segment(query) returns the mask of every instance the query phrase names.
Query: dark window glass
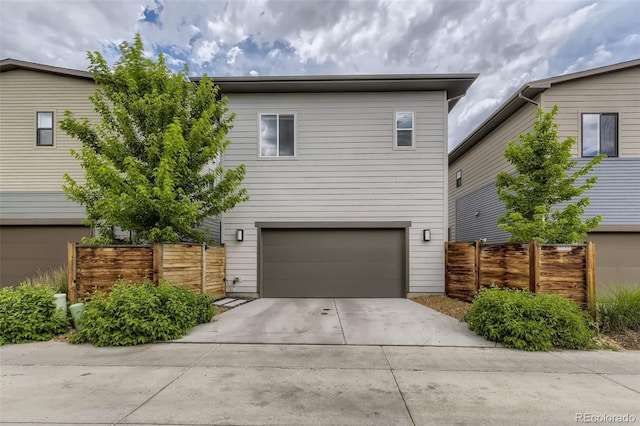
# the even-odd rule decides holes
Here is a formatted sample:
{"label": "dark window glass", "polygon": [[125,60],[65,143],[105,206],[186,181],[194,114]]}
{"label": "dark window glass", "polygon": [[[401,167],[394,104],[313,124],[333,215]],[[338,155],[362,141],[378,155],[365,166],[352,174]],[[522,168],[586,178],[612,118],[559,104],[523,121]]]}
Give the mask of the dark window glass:
{"label": "dark window glass", "polygon": [[294,156],[294,115],[279,115],[279,156]]}

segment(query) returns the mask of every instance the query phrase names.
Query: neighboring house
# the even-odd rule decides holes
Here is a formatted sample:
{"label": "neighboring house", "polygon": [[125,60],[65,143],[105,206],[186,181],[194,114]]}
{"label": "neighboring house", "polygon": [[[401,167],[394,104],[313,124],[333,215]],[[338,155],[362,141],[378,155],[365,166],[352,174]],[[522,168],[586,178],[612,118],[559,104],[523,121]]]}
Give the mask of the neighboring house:
{"label": "neighboring house", "polygon": [[68,173],[75,179],[81,180],[84,174],[78,162],[70,155],[70,149],[79,148],[80,143],[67,136],[56,124],[62,119],[65,110],[70,109],[82,117],[96,118],[88,98],[96,89],[91,75],[87,72],[51,67],[8,59],[0,61],[0,286],[13,285],[40,270],[44,272],[51,267],[65,265],[67,258],[66,241],[79,241],[84,236],[89,236],[91,230],[82,224],[85,214],[84,208],[67,200],[62,189],[64,173]]}
{"label": "neighboring house", "polygon": [[[222,241],[226,246],[228,291],[265,297],[403,297],[410,293],[440,293],[444,291],[443,242],[447,239],[447,115],[477,77],[475,74],[215,78],[223,94],[228,95],[230,111],[236,114],[233,130],[227,136],[232,141],[222,159],[224,167],[246,164],[245,186],[251,199],[222,215]],[[11,73],[2,68],[2,109],[12,110],[13,100],[5,96],[5,74],[14,74],[16,83],[38,73],[50,82],[47,90],[33,90],[41,96],[48,93],[55,97],[64,94],[84,102],[82,105],[60,103],[42,110],[36,95],[22,110],[19,142],[13,155],[5,146],[5,130],[0,140],[2,158],[2,199],[13,196],[17,216],[27,212],[18,194],[12,192],[27,192],[16,183],[4,185],[21,173],[4,171],[5,154],[22,158],[41,152],[37,146],[36,112],[55,110],[54,123],[65,109],[73,109],[78,116],[92,116],[86,94],[70,88],[56,94],[58,85],[91,86],[90,76],[52,74],[51,67],[14,66]],[[48,188],[65,200],[61,190],[63,172],[80,178],[81,171],[71,157],[63,157],[72,163],[49,162],[48,170],[54,180]],[[65,152],[80,142],[68,141],[59,130],[53,130]],[[0,208],[3,235],[5,231],[6,209]],[[40,183],[30,187],[32,192],[41,190]]]}
{"label": "neighboring house", "polygon": [[[67,261],[67,241],[80,241],[83,237],[92,235],[92,230],[83,224],[86,214],[83,207],[67,199],[62,188],[65,172],[78,182],[84,182],[84,171],[77,160],[70,154],[71,149],[80,150],[80,142],[68,136],[58,125],[67,109],[73,111],[77,117],[86,117],[96,121],[100,118],[94,111],[93,104],[88,100],[96,88],[92,75],[88,72],[44,65],[11,59],[0,60],[0,286],[15,285],[27,277],[50,268],[65,265]],[[210,220],[207,224],[213,231],[210,236],[219,241],[219,220]]]}
{"label": "neighboring house", "polygon": [[464,241],[486,238],[488,243],[506,241],[510,236],[498,228],[496,219],[506,211],[503,204],[497,197],[495,179],[498,172],[514,170],[503,156],[508,140],[517,140],[519,134],[532,131],[538,106],[549,112],[556,103],[559,108],[556,120],[559,126],[559,138],[575,137],[577,142],[573,149],[573,155],[579,164],[585,164],[594,154],[603,153],[609,155],[592,173],[600,179],[595,187],[586,193],[592,202],[585,212],[586,217],[602,215],[601,225],[586,238],[596,242],[597,281],[599,285],[640,282],[640,59],[618,64],[532,82],[525,85],[514,94],[449,154],[449,221],[450,241]]}

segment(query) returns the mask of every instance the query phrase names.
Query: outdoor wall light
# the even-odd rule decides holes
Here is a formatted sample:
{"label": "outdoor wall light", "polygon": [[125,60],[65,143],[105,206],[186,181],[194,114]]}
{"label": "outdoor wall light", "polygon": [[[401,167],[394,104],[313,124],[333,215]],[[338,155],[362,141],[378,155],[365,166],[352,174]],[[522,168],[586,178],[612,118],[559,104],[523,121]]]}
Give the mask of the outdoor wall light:
{"label": "outdoor wall light", "polygon": [[430,241],[431,239],[431,229],[424,229],[423,232],[423,241]]}
{"label": "outdoor wall light", "polygon": [[243,241],[244,239],[244,233],[243,229],[237,229],[236,232],[236,240],[239,241]]}

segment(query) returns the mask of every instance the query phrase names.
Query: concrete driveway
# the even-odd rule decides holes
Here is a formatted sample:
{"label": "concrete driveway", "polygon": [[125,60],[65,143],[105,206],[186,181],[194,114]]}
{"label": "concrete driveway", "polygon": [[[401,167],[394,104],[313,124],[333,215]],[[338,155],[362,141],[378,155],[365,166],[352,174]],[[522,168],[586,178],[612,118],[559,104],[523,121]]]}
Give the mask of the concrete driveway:
{"label": "concrete driveway", "polygon": [[287,344],[366,345],[495,347],[495,343],[487,341],[469,330],[464,323],[407,299],[281,299],[263,298],[251,302],[217,316],[209,323],[197,326],[187,336],[177,341],[183,343],[242,343]]}

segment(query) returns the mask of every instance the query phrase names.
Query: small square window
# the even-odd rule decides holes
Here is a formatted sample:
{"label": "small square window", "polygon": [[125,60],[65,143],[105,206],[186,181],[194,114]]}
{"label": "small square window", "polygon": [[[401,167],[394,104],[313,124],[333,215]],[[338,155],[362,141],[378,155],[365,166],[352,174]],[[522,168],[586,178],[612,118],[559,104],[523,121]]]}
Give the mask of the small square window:
{"label": "small square window", "polygon": [[295,114],[260,114],[260,121],[259,125],[260,135],[260,157],[295,157]]}
{"label": "small square window", "polygon": [[395,137],[394,146],[397,148],[411,148],[415,146],[415,141],[414,112],[395,112]]}
{"label": "small square window", "polygon": [[456,187],[461,187],[462,183],[462,181],[461,170],[460,170],[456,172]]}
{"label": "small square window", "polygon": [[36,146],[54,146],[53,133],[53,112],[37,112],[37,131]]}
{"label": "small square window", "polygon": [[618,157],[618,113],[583,113],[582,118],[581,136],[582,142],[582,157],[592,157],[601,154],[605,154],[610,157]]}

